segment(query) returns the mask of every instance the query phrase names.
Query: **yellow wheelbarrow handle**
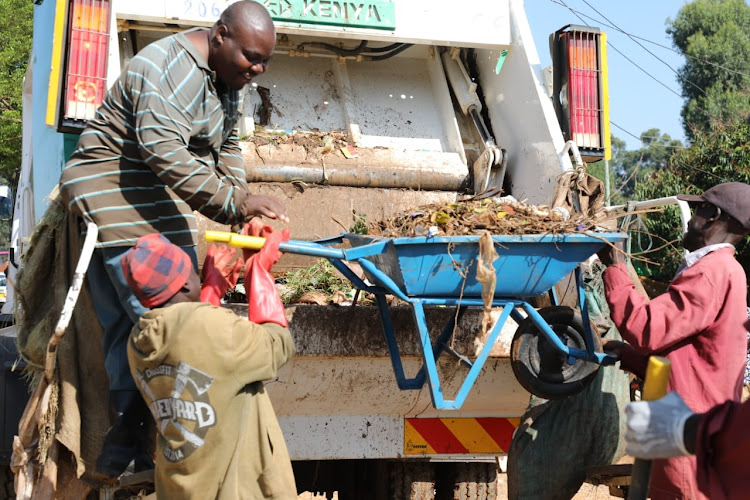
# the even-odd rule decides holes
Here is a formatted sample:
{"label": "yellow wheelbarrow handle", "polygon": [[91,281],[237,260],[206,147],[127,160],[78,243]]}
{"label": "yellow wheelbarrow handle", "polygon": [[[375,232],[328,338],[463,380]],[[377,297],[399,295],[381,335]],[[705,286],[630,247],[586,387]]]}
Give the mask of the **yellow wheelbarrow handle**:
{"label": "yellow wheelbarrow handle", "polygon": [[650,356],[648,360],[647,370],[644,382],[642,397],[642,401],[652,401],[664,397],[667,393],[667,384],[669,379],[671,367],[671,362],[667,359],[661,356]]}
{"label": "yellow wheelbarrow handle", "polygon": [[266,238],[253,236],[244,235],[222,231],[205,231],[205,241],[209,242],[226,243],[233,247],[246,249],[259,250],[265,245]]}
{"label": "yellow wheelbarrow handle", "polygon": [[[667,384],[669,379],[671,368],[671,362],[666,358],[659,356],[650,356],[648,362],[641,399],[644,401],[652,401],[660,398],[666,395],[667,391]],[[652,460],[636,459],[633,465],[630,485],[627,500],[644,500],[648,497]]]}

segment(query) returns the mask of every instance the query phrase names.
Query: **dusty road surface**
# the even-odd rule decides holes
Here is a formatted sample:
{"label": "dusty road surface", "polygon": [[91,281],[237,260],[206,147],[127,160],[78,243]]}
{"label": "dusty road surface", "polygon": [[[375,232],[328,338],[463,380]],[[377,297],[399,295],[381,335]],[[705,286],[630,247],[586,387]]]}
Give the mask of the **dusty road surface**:
{"label": "dusty road surface", "polygon": [[[618,498],[610,495],[608,486],[594,486],[590,484],[584,483],[580,490],[571,500],[608,500]],[[498,493],[497,500],[507,500],[507,485],[506,474],[501,474],[498,479]],[[298,500],[326,500],[326,495],[307,493],[298,496]],[[338,495],[334,494],[333,499],[328,500],[338,500]]]}

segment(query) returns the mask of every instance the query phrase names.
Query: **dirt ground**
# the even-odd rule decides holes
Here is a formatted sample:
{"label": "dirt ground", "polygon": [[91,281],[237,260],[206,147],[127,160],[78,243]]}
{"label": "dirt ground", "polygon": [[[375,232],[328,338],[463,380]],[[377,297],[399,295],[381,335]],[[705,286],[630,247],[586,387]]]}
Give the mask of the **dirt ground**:
{"label": "dirt ground", "polygon": [[573,500],[606,500],[619,497],[617,497],[610,495],[608,486],[594,486],[589,484],[585,484],[574,497]]}
{"label": "dirt ground", "polygon": [[[584,484],[576,495],[571,500],[608,500],[618,497],[611,496],[607,486],[594,486],[585,482]],[[507,500],[507,479],[505,474],[502,474],[498,479],[498,495],[497,500]]]}
{"label": "dirt ground", "polygon": [[[608,486],[594,486],[585,482],[580,490],[571,500],[609,500],[617,497],[610,495]],[[507,482],[506,475],[502,474],[498,479],[498,493],[497,500],[507,500]],[[326,500],[325,495],[315,495],[311,493],[305,493],[298,496],[298,500]],[[338,496],[334,494],[333,500],[338,500]]]}

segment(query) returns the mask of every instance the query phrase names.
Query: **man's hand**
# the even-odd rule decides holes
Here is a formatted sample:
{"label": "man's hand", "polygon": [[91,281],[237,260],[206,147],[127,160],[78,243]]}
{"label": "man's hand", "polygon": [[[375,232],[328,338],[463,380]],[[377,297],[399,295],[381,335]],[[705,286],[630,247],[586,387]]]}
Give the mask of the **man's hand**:
{"label": "man's hand", "polygon": [[601,262],[606,266],[611,266],[620,263],[625,263],[626,261],[625,257],[624,246],[622,242],[618,242],[613,245],[608,244],[601,250],[597,254]]}
{"label": "man's hand", "polygon": [[627,344],[621,341],[613,340],[608,340],[603,346],[603,350],[605,353],[613,355],[619,360],[621,359],[623,349]]}
{"label": "man's hand", "polygon": [[630,345],[624,342],[615,340],[609,340],[603,346],[604,352],[615,356],[620,362],[620,368],[625,371],[635,374],[639,378],[644,378],[648,361],[649,355],[640,353]]}
{"label": "man's hand", "polygon": [[286,214],[286,210],[283,204],[275,198],[264,195],[248,195],[244,204],[244,213],[247,221],[253,217],[260,215],[272,219],[277,219],[285,223],[289,223],[289,219]]}
{"label": "man's hand", "polygon": [[626,452],[633,457],[644,459],[670,458],[690,454],[685,445],[684,438],[685,422],[694,414],[676,392],[670,392],[663,398],[653,401],[647,401],[629,403],[626,407],[627,429],[625,436],[627,444]]}
{"label": "man's hand", "polygon": [[207,250],[202,272],[204,280],[210,279],[217,274],[225,280],[228,288],[232,288],[236,285],[242,266],[242,261],[238,259],[232,264],[236,256],[235,250],[224,244],[218,245],[212,243]]}
{"label": "man's hand", "polygon": [[246,272],[248,272],[251,257],[257,254],[257,258],[264,269],[270,272],[273,265],[281,258],[282,254],[278,249],[280,242],[289,242],[289,229],[285,228],[280,232],[273,229],[270,225],[266,224],[259,218],[254,218],[249,222],[245,223],[240,234],[265,238],[266,242],[260,250],[243,249],[243,255],[246,265]]}
{"label": "man's hand", "polygon": [[250,254],[245,267],[245,288],[248,301],[248,317],[251,322],[261,324],[269,322],[288,327],[284,306],[276,289],[274,277],[269,273],[272,267],[282,254],[279,250],[279,246],[282,241],[289,241],[289,229],[285,227],[284,231],[274,231],[270,225],[263,225],[256,219],[246,225],[242,232],[255,236],[260,236],[266,239],[264,246],[259,250]]}
{"label": "man's hand", "polygon": [[218,306],[229,288],[233,288],[236,284],[243,265],[242,259],[237,259],[232,263],[236,256],[235,251],[226,245],[221,245],[211,244],[207,251],[203,267],[202,274],[203,281],[201,289],[200,298],[201,302],[208,303]]}

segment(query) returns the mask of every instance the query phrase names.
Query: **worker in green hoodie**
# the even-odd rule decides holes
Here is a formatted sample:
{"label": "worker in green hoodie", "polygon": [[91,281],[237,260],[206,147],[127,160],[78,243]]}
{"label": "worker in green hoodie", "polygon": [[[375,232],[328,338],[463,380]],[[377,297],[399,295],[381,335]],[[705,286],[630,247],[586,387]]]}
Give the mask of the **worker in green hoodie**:
{"label": "worker in green hoodie", "polygon": [[[149,308],[132,330],[128,346],[128,358],[132,375],[156,422],[158,430],[155,479],[157,497],[167,499],[297,499],[297,492],[287,447],[262,381],[272,379],[294,353],[294,345],[279,297],[269,271],[280,255],[278,244],[288,233],[276,233],[266,225],[267,245],[245,263],[245,283],[264,289],[247,290],[248,303],[254,323],[238,316],[229,309],[218,307],[220,298],[228,288],[236,283],[242,263],[240,258],[232,265],[233,250],[211,246],[203,270],[203,288],[187,254],[158,233],[144,236],[121,258],[124,276],[140,301]],[[201,297],[214,303],[200,303]]]}

